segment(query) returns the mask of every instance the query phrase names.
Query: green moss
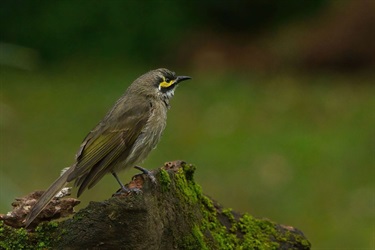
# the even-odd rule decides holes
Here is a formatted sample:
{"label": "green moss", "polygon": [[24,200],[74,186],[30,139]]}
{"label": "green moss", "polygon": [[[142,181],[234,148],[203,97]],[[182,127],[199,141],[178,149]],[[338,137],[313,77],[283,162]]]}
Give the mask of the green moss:
{"label": "green moss", "polygon": [[233,223],[235,222],[235,219],[232,213],[232,209],[231,208],[227,208],[222,210],[222,214],[226,216],[232,224]]}
{"label": "green moss", "polygon": [[[305,250],[306,249],[307,249],[311,247],[311,245],[309,241],[307,239],[303,238],[304,239],[300,239],[299,241]],[[300,237],[302,238],[301,235]]]}
{"label": "green moss", "polygon": [[267,220],[262,220],[256,219],[251,216],[245,213],[239,220],[237,227],[244,236],[243,237],[242,246],[246,248],[257,249],[279,249],[279,244],[273,241],[272,242],[272,238],[276,238],[279,234],[276,229],[275,224]]}
{"label": "green moss", "polygon": [[214,215],[216,216],[216,212],[217,212],[215,208],[211,199],[204,195],[201,195],[200,200],[201,204],[203,207],[203,209],[208,211]]}
{"label": "green moss", "polygon": [[160,174],[159,178],[161,187],[163,192],[169,191],[171,183],[171,180],[169,175],[167,171],[163,169],[160,170]]}
{"label": "green moss", "polygon": [[27,231],[23,228],[17,229],[5,225],[3,221],[0,221],[0,245],[1,249],[33,249],[29,247],[29,239]]}
{"label": "green moss", "polygon": [[[191,172],[192,167],[186,167],[185,168],[186,164],[184,164],[184,168],[180,169],[179,170],[176,174],[175,177],[175,185],[177,189],[181,195],[180,199],[181,198],[189,204],[194,205],[194,204],[198,204],[199,198],[202,194],[201,187],[193,181],[193,175]],[[187,172],[191,179],[186,179],[186,174]]]}
{"label": "green moss", "polygon": [[200,227],[197,225],[196,225],[192,228],[192,232],[190,235],[183,237],[182,244],[180,244],[180,248],[187,249],[195,250],[196,249],[208,250],[208,249],[205,242],[203,233],[200,231]]}
{"label": "green moss", "polygon": [[201,230],[205,232],[207,236],[206,239],[207,244],[210,246],[210,249],[233,249],[237,246],[239,241],[236,236],[236,235],[229,232],[226,227],[222,225],[219,221],[217,217],[217,212],[214,206],[212,201],[207,197],[203,196],[202,200],[202,204],[203,218],[201,225]]}
{"label": "green moss", "polygon": [[202,219],[200,224],[193,227],[191,235],[184,237],[184,242],[181,246],[185,249],[232,249],[235,245],[237,241],[235,235],[228,234],[225,226],[221,225],[217,218],[217,212],[211,199],[202,194],[202,190],[200,186],[194,182],[194,177],[195,166],[184,164],[182,169],[179,170],[175,177],[175,185],[182,199],[188,203],[191,206],[195,208],[201,213]]}
{"label": "green moss", "polygon": [[[305,249],[309,249],[310,243],[304,237],[293,234],[286,230],[278,230],[276,224],[268,220],[262,220],[254,218],[248,214],[244,214],[238,219],[235,218],[230,208],[225,209],[218,211],[212,200],[203,194],[200,186],[195,183],[193,178],[195,166],[185,164],[176,175],[175,179],[175,185],[182,199],[193,207],[197,209],[202,217],[199,225],[192,226],[192,234],[183,238],[184,242],[179,245],[185,249],[280,249],[280,243],[288,243],[288,241],[299,242]],[[229,219],[229,225],[225,226],[218,220],[219,213]]]}
{"label": "green moss", "polygon": [[37,248],[44,249],[54,245],[54,243],[60,239],[60,235],[57,233],[55,233],[59,223],[57,222],[52,221],[52,222],[40,224],[35,230],[37,236],[36,237],[36,244]]}
{"label": "green moss", "polygon": [[23,228],[16,229],[3,224],[3,221],[0,221],[0,249],[5,249],[9,250],[18,249],[30,250],[35,249],[51,249],[55,242],[60,238],[56,231],[58,224],[57,222],[44,223],[37,227],[34,232],[29,232]]}
{"label": "green moss", "polygon": [[183,165],[182,163],[182,168],[184,173],[187,180],[188,181],[194,181],[194,173],[196,169],[195,165],[189,164],[184,163]]}

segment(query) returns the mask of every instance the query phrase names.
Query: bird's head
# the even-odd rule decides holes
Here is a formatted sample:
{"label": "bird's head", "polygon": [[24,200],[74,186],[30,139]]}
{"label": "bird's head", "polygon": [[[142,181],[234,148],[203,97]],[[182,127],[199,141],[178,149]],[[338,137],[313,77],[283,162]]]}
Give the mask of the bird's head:
{"label": "bird's head", "polygon": [[133,84],[137,89],[145,94],[152,96],[157,96],[164,100],[169,100],[174,95],[174,91],[180,82],[191,79],[191,77],[187,76],[178,76],[173,72],[164,68],[160,68],[155,70],[150,71],[143,75],[138,78]]}

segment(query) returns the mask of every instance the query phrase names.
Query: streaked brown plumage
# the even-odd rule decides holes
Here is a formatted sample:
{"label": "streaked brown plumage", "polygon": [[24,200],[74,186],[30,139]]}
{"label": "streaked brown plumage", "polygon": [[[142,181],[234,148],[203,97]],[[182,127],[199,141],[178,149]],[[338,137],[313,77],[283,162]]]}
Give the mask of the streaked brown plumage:
{"label": "streaked brown plumage", "polygon": [[176,76],[175,73],[165,69],[158,69],[149,72],[141,76],[130,85],[124,94],[116,103],[99,124],[87,135],[80,147],[76,156],[76,162],[51,185],[38,201],[27,216],[25,224],[27,228],[49,202],[67,183],[75,180],[75,186],[79,187],[77,195],[79,197],[86,188],[91,188],[100,181],[105,174],[111,173],[117,178],[116,173],[122,170],[130,168],[142,162],[157,144],[166,125],[167,111],[169,108],[169,100],[173,96],[175,88],[179,82],[190,79],[190,77],[184,76]]}

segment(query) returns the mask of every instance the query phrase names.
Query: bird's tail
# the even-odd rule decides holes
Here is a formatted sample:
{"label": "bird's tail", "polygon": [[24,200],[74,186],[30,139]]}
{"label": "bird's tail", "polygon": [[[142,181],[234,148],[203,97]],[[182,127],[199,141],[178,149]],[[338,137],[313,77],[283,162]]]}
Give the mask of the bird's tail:
{"label": "bird's tail", "polygon": [[48,204],[53,198],[67,183],[67,179],[70,173],[73,171],[74,167],[71,167],[65,171],[43,194],[32,208],[30,212],[27,216],[25,220],[25,227],[27,228],[40,213]]}

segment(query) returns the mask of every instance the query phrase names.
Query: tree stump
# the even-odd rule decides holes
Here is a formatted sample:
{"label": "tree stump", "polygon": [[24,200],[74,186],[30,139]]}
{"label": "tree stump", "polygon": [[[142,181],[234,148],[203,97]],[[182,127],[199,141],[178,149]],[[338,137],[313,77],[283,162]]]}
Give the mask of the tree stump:
{"label": "tree stump", "polygon": [[[5,214],[1,216],[3,221],[0,225],[0,248],[9,249],[171,249],[310,249],[310,244],[301,231],[289,226],[279,225],[267,219],[257,219],[248,214],[240,214],[228,208],[224,208],[207,196],[203,194],[201,188],[193,179],[195,167],[180,161],[166,163],[163,167],[152,171],[156,179],[156,183],[152,182],[145,174],[135,175],[127,187],[137,187],[142,191],[116,195],[104,202],[91,202],[86,208],[82,209],[71,218],[61,222],[44,222],[34,229],[28,231],[22,227],[17,229],[8,225]],[[57,216],[43,217],[47,220],[51,220]],[[23,222],[25,214],[18,218]],[[12,218],[12,226],[16,224]]]}

